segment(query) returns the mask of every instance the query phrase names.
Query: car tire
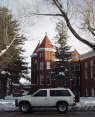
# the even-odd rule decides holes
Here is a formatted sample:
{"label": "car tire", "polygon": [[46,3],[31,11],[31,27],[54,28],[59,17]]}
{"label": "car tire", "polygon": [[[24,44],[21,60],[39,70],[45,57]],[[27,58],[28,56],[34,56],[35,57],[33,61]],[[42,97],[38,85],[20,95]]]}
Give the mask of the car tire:
{"label": "car tire", "polygon": [[20,110],[22,113],[26,113],[31,112],[32,109],[29,103],[28,102],[24,102],[20,104]]}
{"label": "car tire", "polygon": [[56,107],[59,112],[62,113],[66,113],[68,110],[68,105],[64,102],[59,102]]}

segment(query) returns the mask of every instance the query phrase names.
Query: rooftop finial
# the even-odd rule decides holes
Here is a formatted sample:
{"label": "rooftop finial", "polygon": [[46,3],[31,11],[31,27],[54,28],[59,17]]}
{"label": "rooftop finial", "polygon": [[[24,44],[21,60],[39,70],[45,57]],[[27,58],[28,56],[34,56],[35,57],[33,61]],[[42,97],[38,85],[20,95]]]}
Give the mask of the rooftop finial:
{"label": "rooftop finial", "polygon": [[40,41],[39,39],[39,43],[40,45]]}

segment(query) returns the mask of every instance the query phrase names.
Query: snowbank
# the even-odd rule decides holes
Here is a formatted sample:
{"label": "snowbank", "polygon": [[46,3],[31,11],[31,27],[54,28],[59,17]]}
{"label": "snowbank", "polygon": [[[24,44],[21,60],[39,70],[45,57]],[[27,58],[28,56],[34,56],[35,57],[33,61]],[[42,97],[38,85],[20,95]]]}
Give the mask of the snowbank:
{"label": "snowbank", "polygon": [[15,101],[13,100],[0,100],[0,111],[15,111],[16,109],[15,105]]}
{"label": "snowbank", "polygon": [[73,110],[84,111],[95,111],[95,97],[80,97],[80,102],[76,104],[77,105],[73,107]]}
{"label": "snowbank", "polygon": [[15,107],[15,99],[20,98],[18,97],[13,97],[12,95],[10,96],[5,97],[5,99],[0,99],[0,111],[15,111],[19,108]]}
{"label": "snowbank", "polygon": [[[76,104],[76,107],[75,105],[71,111],[95,111],[95,97],[81,97],[80,100],[80,102]],[[0,111],[16,111],[19,109],[15,107],[15,99],[17,99],[17,97],[7,96],[9,97],[7,97],[4,99],[0,99]]]}

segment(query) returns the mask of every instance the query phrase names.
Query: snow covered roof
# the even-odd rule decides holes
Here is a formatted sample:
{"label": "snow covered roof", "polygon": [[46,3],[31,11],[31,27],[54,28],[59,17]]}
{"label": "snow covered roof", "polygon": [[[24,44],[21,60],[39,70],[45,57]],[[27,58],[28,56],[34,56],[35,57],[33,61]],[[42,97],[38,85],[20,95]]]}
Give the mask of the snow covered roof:
{"label": "snow covered roof", "polygon": [[80,60],[82,60],[95,56],[95,51],[93,50],[94,51],[90,51],[80,56]]}

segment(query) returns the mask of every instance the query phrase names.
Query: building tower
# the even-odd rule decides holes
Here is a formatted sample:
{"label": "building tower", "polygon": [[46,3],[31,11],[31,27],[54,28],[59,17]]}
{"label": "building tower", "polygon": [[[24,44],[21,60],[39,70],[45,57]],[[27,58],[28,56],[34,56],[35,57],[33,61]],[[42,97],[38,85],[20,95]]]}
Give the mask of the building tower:
{"label": "building tower", "polygon": [[41,44],[39,42],[31,57],[31,81],[33,86],[34,84],[34,87],[39,88],[46,88],[51,87],[51,78],[50,74],[51,68],[55,60],[55,52],[54,48],[47,35],[48,34],[46,34]]}

